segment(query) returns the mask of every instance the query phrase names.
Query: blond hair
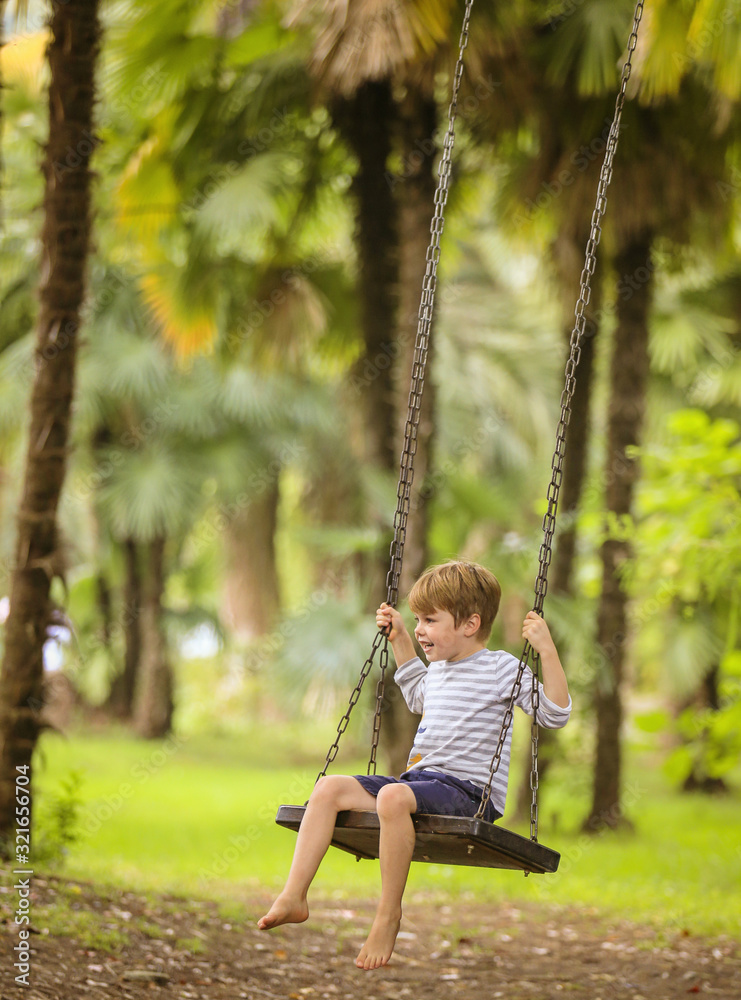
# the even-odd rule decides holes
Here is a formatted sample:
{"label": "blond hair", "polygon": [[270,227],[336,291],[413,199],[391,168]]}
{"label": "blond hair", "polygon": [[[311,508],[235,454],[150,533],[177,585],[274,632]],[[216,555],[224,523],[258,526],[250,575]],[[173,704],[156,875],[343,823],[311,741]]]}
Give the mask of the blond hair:
{"label": "blond hair", "polygon": [[409,594],[408,603],[412,612],[418,615],[431,613],[435,610],[447,611],[453,616],[456,629],[474,614],[480,615],[481,625],[475,637],[483,641],[487,640],[499,607],[501,595],[501,587],[495,576],[482,565],[461,561],[452,561],[428,568],[413,586]]}

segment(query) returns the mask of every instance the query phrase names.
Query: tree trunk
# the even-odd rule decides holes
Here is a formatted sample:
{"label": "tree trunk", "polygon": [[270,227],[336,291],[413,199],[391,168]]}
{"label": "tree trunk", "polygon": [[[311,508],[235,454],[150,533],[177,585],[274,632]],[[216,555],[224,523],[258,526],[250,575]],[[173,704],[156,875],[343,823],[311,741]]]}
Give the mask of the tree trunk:
{"label": "tree trunk", "polygon": [[[399,206],[400,230],[399,316],[398,325],[399,362],[396,367],[397,461],[402,449],[421,297],[427,262],[426,257],[430,239],[436,184],[432,151],[428,147],[437,125],[437,108],[435,102],[409,85],[403,109],[402,132],[403,177],[397,182],[395,192]],[[421,405],[414,465],[414,477],[400,590],[405,595],[427,565],[428,502],[433,495],[434,483],[430,476],[434,438],[435,388],[432,378],[434,342],[434,316],[430,335],[425,387]]]}
{"label": "tree trunk", "polygon": [[[576,528],[575,519],[579,508],[586,472],[589,440],[595,345],[599,330],[597,319],[600,313],[601,293],[600,272],[593,276],[590,302],[585,312],[586,322],[579,363],[576,370],[576,383],[571,406],[571,416],[566,435],[565,461],[559,503],[559,524],[550,579],[550,588],[553,593],[562,595],[571,594],[571,580],[576,544]],[[574,240],[565,237],[558,240],[555,247],[556,268],[562,293],[563,335],[568,349],[574,324],[574,312],[580,286],[580,277],[584,262],[584,254],[589,234],[588,228]]]}
{"label": "tree trunk", "polygon": [[[419,311],[434,206],[435,180],[433,151],[430,146],[437,122],[436,103],[410,84],[402,108],[401,125],[403,174],[396,180],[395,189],[399,215],[399,271],[398,362],[395,367],[396,423],[396,459],[402,452]],[[434,491],[434,480],[430,475],[434,434],[435,391],[431,376],[435,326],[431,331],[425,387],[422,399],[414,465],[414,477],[400,586],[400,599],[404,597],[428,564],[428,533],[429,503]],[[396,776],[404,770],[420,717],[409,711],[397,686],[393,683],[389,688],[382,735],[390,772]]]}
{"label": "tree trunk", "polygon": [[165,539],[159,536],[148,545],[149,561],[141,620],[141,633],[142,645],[139,689],[137,693],[135,717],[135,728],[138,734],[147,739],[161,738],[170,732],[173,712],[173,680],[162,619],[162,598],[166,581],[164,569]]}
{"label": "tree trunk", "polygon": [[[617,520],[631,513],[633,494],[639,471],[636,459],[628,456],[627,451],[639,443],[644,417],[649,366],[648,329],[652,285],[650,261],[651,237],[643,233],[625,245],[614,259],[619,279],[616,313],[617,320],[610,372],[610,387],[605,474],[605,506],[608,515]],[[630,554],[627,541],[609,538],[603,544],[600,552],[603,570],[602,587],[597,620],[597,640],[601,655],[601,670],[596,682],[595,703],[597,723],[597,739],[591,812],[584,824],[585,829],[595,832],[606,826],[616,827],[626,822],[621,810],[621,762],[622,684],[625,651],[627,595],[620,581],[619,570]],[[650,277],[644,282],[631,281],[632,276],[645,272]]]}
{"label": "tree trunk", "polygon": [[[694,697],[689,699],[681,706],[680,711],[694,706],[698,711],[709,710],[717,713],[721,708],[721,701],[719,689],[720,666],[716,664],[708,669]],[[687,776],[683,783],[682,788],[683,792],[700,792],[708,794],[726,794],[729,790],[727,783],[722,776],[712,776],[707,774],[703,761],[695,761],[692,770]],[[701,741],[706,742],[708,738],[708,730],[705,726],[700,734]]]}
{"label": "tree trunk", "polygon": [[106,711],[115,717],[125,720],[132,719],[134,711],[136,685],[139,672],[142,642],[141,631],[142,597],[142,584],[137,543],[131,538],[127,538],[123,544],[125,563],[125,577],[123,591],[123,605],[121,621],[124,640],[124,662],[122,672],[114,678],[106,705]]}
{"label": "tree trunk", "polygon": [[275,540],[280,495],[278,482],[275,478],[259,496],[255,497],[248,507],[229,519],[225,531],[227,564],[225,586],[224,614],[228,627],[234,630],[242,641],[248,642],[268,634],[274,626],[280,607],[278,576],[276,564]]}
{"label": "tree trunk", "polygon": [[112,607],[111,590],[105,575],[100,567],[96,576],[96,600],[100,617],[100,638],[102,644],[109,652],[111,648],[112,628]]}
{"label": "tree trunk", "polygon": [[73,400],[77,335],[84,296],[90,232],[91,173],[88,164],[93,148],[94,71],[99,45],[98,0],[71,0],[52,5],[48,59],[50,70],[49,99],[49,139],[43,163],[45,182],[41,272],[45,279],[40,294],[35,374],[31,397],[31,421],[22,492],[0,685],[0,835],[9,833],[15,821],[14,784],[18,766],[30,765],[39,732],[39,716],[32,706],[42,700],[43,650],[50,613],[50,586],[61,565],[55,516],[65,475],[71,405]]}
{"label": "tree trunk", "polygon": [[[336,102],[335,119],[359,161],[352,187],[356,205],[356,243],[358,259],[359,292],[364,350],[352,374],[351,385],[359,400],[360,425],[354,431],[360,438],[360,450],[372,467],[393,474],[397,466],[394,403],[391,371],[398,354],[395,332],[398,270],[397,247],[397,216],[395,200],[386,174],[395,110],[389,80],[363,83],[351,98]],[[388,547],[385,543],[368,563],[369,602],[376,608],[379,595],[384,596],[388,563]],[[370,511],[369,516],[378,523],[387,523],[387,511]]]}

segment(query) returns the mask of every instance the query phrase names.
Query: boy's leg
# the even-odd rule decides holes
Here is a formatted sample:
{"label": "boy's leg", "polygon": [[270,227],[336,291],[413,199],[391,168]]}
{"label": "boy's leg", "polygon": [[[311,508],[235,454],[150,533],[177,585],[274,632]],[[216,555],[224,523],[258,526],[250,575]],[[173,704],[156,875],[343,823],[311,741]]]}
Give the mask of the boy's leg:
{"label": "boy's leg", "polygon": [[298,834],[293,859],[285,887],[267,914],[258,921],[259,929],[269,929],[284,923],[305,921],[308,917],[307,892],[321,861],[330,845],[338,811],[352,809],[376,811],[376,799],[352,776],[332,775],[321,778],[315,785],[309,800]]}
{"label": "boy's leg", "polygon": [[375,803],[380,822],[380,834],[379,855],[382,886],[381,895],[373,925],[367,939],[356,960],[356,967],[369,970],[386,965],[391,957],[399,929],[402,914],[401,904],[415,845],[415,832],[411,814],[417,811],[417,801],[413,791],[406,783],[385,785],[379,792]]}

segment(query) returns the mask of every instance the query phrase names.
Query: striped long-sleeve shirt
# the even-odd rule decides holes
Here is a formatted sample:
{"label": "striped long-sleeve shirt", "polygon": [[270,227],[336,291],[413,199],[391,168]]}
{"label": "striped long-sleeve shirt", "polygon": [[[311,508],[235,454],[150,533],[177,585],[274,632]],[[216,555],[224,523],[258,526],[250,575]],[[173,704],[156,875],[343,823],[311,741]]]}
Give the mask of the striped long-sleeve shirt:
{"label": "striped long-sleeve shirt", "polygon": [[[452,662],[434,660],[427,668],[417,656],[396,668],[395,679],[411,711],[423,714],[408,761],[407,768],[436,770],[470,781],[483,788],[487,783],[492,759],[520,660],[507,652],[484,649],[464,659]],[[501,763],[492,783],[491,800],[497,810],[504,814],[511,750],[511,726],[502,751]],[[562,728],[567,722],[571,712],[571,698],[567,707],[558,706],[546,697],[541,682],[537,722],[545,728]],[[526,667],[516,704],[532,717],[531,695],[532,672]]]}

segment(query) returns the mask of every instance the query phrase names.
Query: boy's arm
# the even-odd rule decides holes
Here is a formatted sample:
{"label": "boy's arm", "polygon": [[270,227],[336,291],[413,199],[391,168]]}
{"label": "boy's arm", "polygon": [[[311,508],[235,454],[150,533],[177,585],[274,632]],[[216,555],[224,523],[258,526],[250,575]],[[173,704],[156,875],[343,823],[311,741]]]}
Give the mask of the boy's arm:
{"label": "boy's arm", "polygon": [[536,612],[530,611],[524,620],[522,634],[532,647],[540,655],[544,693],[549,700],[560,707],[567,708],[570,700],[567,680],[556,647],[546,623]]}
{"label": "boy's arm", "polygon": [[419,713],[423,712],[427,673],[427,669],[417,655],[410,635],[399,612],[385,602],[377,611],[377,624],[380,629],[387,628],[397,666],[394,678],[400,689],[407,705],[412,712]]}

